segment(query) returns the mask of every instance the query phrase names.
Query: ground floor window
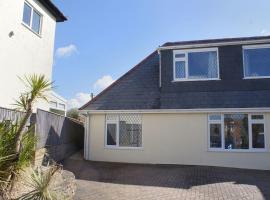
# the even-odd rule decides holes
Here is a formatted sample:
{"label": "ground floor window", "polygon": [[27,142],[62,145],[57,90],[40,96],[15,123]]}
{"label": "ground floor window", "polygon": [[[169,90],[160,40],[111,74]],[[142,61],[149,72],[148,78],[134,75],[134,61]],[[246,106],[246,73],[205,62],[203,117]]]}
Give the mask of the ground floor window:
{"label": "ground floor window", "polygon": [[106,123],[105,142],[105,146],[118,147],[142,147],[142,118],[140,114],[109,114],[107,115],[106,116]]}
{"label": "ground floor window", "polygon": [[226,150],[254,150],[265,149],[265,123],[263,114],[256,114],[236,113],[231,114],[211,114],[208,116],[209,134],[209,149]]}

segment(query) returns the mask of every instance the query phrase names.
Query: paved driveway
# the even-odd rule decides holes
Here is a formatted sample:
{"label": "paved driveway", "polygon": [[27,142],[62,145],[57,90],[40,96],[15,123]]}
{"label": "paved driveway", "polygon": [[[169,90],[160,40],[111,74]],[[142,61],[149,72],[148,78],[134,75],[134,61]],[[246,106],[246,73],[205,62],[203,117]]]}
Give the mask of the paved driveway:
{"label": "paved driveway", "polygon": [[236,200],[245,199],[270,199],[270,171],[265,171],[249,170],[214,167],[192,166],[170,165],[149,165],[127,164],[96,162],[84,161],[80,159],[71,158],[63,162],[64,168],[71,171],[75,174],[77,181],[77,185],[76,200],[162,200],[185,199],[190,200],[197,199],[232,199]]}

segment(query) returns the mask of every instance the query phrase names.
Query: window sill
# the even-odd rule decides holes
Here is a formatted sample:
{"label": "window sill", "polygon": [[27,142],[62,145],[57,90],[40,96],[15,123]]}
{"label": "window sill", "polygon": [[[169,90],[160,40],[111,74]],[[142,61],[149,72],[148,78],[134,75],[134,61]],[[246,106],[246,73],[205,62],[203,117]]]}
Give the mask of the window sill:
{"label": "window sill", "polygon": [[231,150],[227,149],[229,150],[225,149],[213,149],[209,148],[208,151],[209,152],[221,152],[225,153],[223,152],[230,153],[266,153],[268,152],[267,149],[250,149],[252,150],[246,149],[248,150],[242,149],[233,149]]}
{"label": "window sill", "polygon": [[111,146],[105,146],[104,149],[117,150],[143,150],[143,147],[125,147]]}
{"label": "window sill", "polygon": [[247,79],[245,80],[252,79],[265,79],[270,78],[270,76],[262,76],[258,77],[245,77],[243,78],[244,80]]}
{"label": "window sill", "polygon": [[173,82],[182,82],[197,81],[218,81],[222,79],[216,78],[214,79],[177,79],[170,81]]}
{"label": "window sill", "polygon": [[41,38],[42,38],[41,34],[39,34],[32,30],[28,25],[23,22],[21,24],[30,31],[37,36]]}

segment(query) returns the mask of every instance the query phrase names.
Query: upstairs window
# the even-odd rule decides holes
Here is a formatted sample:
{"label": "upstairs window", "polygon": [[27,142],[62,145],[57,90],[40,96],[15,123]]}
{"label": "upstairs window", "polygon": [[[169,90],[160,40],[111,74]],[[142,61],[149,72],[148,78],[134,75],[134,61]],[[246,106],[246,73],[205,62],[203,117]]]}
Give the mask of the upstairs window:
{"label": "upstairs window", "polygon": [[24,3],[23,18],[23,24],[33,31],[34,32],[38,34],[42,33],[41,32],[41,25],[42,15],[35,9],[29,4],[26,2]]}
{"label": "upstairs window", "polygon": [[247,78],[266,78],[270,77],[270,45],[259,45],[255,46],[244,46],[243,49],[243,54],[244,72],[244,77]]}
{"label": "upstairs window", "polygon": [[210,48],[206,49],[202,49],[180,50],[175,50],[174,53],[174,81],[200,80],[215,80],[219,79],[218,53],[218,49],[216,48]]}
{"label": "upstairs window", "polygon": [[118,115],[114,114],[109,114],[111,115],[106,115],[106,125],[105,146],[110,147],[122,147],[133,148],[142,147],[142,122],[141,115],[137,114],[122,114]]}

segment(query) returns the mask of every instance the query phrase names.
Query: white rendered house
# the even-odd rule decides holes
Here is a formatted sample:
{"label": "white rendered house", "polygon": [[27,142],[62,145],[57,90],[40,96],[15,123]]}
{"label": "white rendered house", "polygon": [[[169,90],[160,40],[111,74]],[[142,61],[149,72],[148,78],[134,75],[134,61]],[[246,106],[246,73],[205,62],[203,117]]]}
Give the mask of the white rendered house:
{"label": "white rendered house", "polygon": [[[1,93],[0,98],[0,107],[4,107],[11,108],[14,101],[24,89],[24,86],[18,78],[31,74],[44,74],[50,81],[52,77],[53,54],[56,23],[67,20],[65,16],[60,11],[50,0],[2,0],[0,3],[0,22],[1,26],[0,33],[0,72],[1,76],[0,81],[0,89]],[[49,103],[45,102],[39,102],[37,107],[45,110],[49,110]]]}

